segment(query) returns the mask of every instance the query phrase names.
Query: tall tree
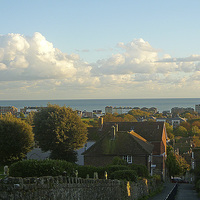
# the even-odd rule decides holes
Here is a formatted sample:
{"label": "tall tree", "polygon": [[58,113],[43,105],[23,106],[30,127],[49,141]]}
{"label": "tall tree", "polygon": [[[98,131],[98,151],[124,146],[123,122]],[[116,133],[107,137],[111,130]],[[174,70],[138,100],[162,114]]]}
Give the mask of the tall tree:
{"label": "tall tree", "polygon": [[76,161],[76,154],[74,151],[80,148],[84,145],[87,140],[87,129],[85,124],[81,120],[77,113],[70,108],[65,106],[61,107],[57,105],[49,105],[45,108],[42,108],[39,112],[35,114],[34,118],[34,122],[35,128],[34,127],[35,137],[38,142],[39,142],[39,146],[45,151],[51,150],[51,158],[58,159],[62,159],[70,161]]}
{"label": "tall tree", "polygon": [[11,114],[9,113],[4,116],[0,116],[0,162],[5,163],[9,163],[14,161],[23,159],[33,146],[34,140],[34,136],[32,131],[32,127],[23,120],[19,119],[15,117]]}

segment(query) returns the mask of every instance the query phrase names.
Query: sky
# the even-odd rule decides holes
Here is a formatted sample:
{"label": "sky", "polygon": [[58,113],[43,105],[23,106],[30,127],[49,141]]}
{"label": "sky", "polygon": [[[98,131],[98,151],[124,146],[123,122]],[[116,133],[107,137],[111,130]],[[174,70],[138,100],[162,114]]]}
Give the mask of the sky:
{"label": "sky", "polygon": [[97,0],[33,0],[0,0],[0,11],[1,15],[0,26],[0,100],[80,99],[126,99],[149,98],[200,98],[200,0],[170,0],[166,1],[156,0]]}

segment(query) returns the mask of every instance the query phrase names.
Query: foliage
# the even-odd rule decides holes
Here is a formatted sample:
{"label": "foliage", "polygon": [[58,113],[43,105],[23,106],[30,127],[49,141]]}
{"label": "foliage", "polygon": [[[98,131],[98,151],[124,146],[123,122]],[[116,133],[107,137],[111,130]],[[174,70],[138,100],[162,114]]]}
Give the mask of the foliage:
{"label": "foliage", "polygon": [[58,148],[52,151],[50,155],[50,159],[61,160],[66,160],[66,161],[75,163],[77,160],[77,152],[73,150],[63,151],[64,148],[66,148],[62,146],[62,143],[59,147],[58,145]]}
{"label": "foliage", "polygon": [[125,160],[120,158],[121,157],[115,156],[112,161],[112,165],[128,165],[128,164]]}
{"label": "foliage", "polygon": [[197,126],[200,130],[200,121],[194,121],[192,124],[192,126]]}
{"label": "foliage", "polygon": [[199,136],[193,136],[193,141],[194,147],[200,147],[200,140]]}
{"label": "foliage", "polygon": [[25,119],[25,117],[24,113],[20,112],[20,117],[21,119]]}
{"label": "foliage", "polygon": [[186,128],[182,126],[178,126],[175,130],[174,132],[176,136],[187,136],[188,134],[188,133]]}
{"label": "foliage", "polygon": [[26,122],[31,125],[33,125],[34,121],[34,116],[36,112],[32,112],[34,111],[30,112],[26,118]]}
{"label": "foliage", "polygon": [[130,166],[129,164],[129,169],[132,170],[136,171],[136,172],[139,177],[143,177],[148,178],[149,177],[149,173],[147,167],[143,165],[131,164]]}
{"label": "foliage", "polygon": [[94,173],[97,172],[98,174],[98,178],[103,179],[104,179],[105,175],[104,177],[105,171],[106,171],[104,167],[87,166],[81,166],[77,165],[75,169],[78,171],[78,177],[84,178],[88,177],[86,176],[89,175],[89,178],[93,178],[94,177]]}
{"label": "foliage", "polygon": [[33,147],[34,137],[32,130],[32,127],[23,120],[19,119],[15,117],[11,114],[10,113],[0,117],[0,162],[3,163],[8,163],[19,160],[23,159],[26,155],[31,149]]}
{"label": "foliage", "polygon": [[175,154],[173,148],[170,146],[168,146],[167,149],[167,154],[166,165],[168,169],[169,174],[170,178],[172,176],[180,175],[184,174],[188,169],[189,171],[189,166],[185,160],[184,158],[179,155]]}
{"label": "foliage", "polygon": [[108,113],[102,118],[104,118],[104,122],[137,122],[136,118],[133,116],[129,114],[124,114],[120,115],[116,113],[112,114]]}
{"label": "foliage", "polygon": [[46,159],[48,160],[39,160],[41,161],[35,160],[26,160],[17,162],[11,165],[9,169],[10,171],[10,176],[17,177],[31,177],[50,176],[54,176],[63,175],[64,172],[66,172],[66,175],[71,176],[75,173],[74,172],[75,165],[66,161],[56,160],[52,160]]}
{"label": "foliage", "polygon": [[192,135],[197,136],[195,135],[200,136],[200,128],[199,130],[198,126],[192,126],[191,133]]}
{"label": "foliage", "polygon": [[105,168],[108,174],[108,177],[112,176],[111,175],[111,173],[116,172],[114,171],[125,170],[129,170],[129,167],[124,165],[109,165]]}
{"label": "foliage", "polygon": [[81,118],[81,120],[85,123],[87,127],[98,127],[99,126],[98,122],[99,124],[98,119],[90,118]]}
{"label": "foliage", "polygon": [[174,139],[173,128],[173,126],[168,123],[165,123],[165,125],[167,133],[169,139]]}
{"label": "foliage", "polygon": [[166,165],[168,169],[169,177],[174,176],[179,174],[179,170],[180,170],[178,163],[176,159],[176,157],[173,151],[173,148],[169,146],[167,148],[167,154]]}
{"label": "foliage", "polygon": [[137,175],[136,171],[132,170],[119,170],[117,171],[113,171],[115,172],[111,173],[111,178],[113,179],[124,180],[124,179],[128,181],[132,181],[136,182],[137,180]]}
{"label": "foliage", "polygon": [[[43,151],[52,150],[52,157],[56,157],[60,159],[66,159],[65,154],[73,153],[77,149],[81,148],[87,140],[87,129],[85,124],[81,120],[77,113],[70,108],[65,106],[61,107],[57,105],[48,105],[48,107],[42,109],[34,115],[34,121],[35,129],[34,127],[35,137]],[[73,157],[74,153],[72,156]]]}
{"label": "foliage", "polygon": [[187,122],[183,122],[179,125],[182,126],[187,129],[188,133],[189,132],[191,128],[191,124]]}
{"label": "foliage", "polygon": [[135,117],[136,119],[145,118],[149,117],[151,114],[151,113],[144,111],[143,111],[139,109],[133,109],[127,113]]}

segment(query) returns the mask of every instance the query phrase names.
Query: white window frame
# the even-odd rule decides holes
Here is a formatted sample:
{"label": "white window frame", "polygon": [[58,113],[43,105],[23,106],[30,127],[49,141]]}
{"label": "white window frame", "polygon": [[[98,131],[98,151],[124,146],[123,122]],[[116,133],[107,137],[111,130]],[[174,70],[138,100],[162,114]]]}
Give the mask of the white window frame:
{"label": "white window frame", "polygon": [[127,163],[131,164],[132,162],[132,156],[128,155],[124,155],[126,156],[123,156],[123,158]]}

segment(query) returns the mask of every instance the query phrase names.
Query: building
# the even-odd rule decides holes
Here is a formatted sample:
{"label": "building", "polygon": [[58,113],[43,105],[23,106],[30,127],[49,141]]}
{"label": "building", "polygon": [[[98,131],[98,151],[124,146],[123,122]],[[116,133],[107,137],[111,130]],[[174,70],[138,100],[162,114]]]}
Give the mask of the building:
{"label": "building", "polygon": [[3,114],[10,113],[14,115],[16,115],[18,111],[18,109],[16,107],[12,106],[0,106],[0,114]]}
{"label": "building", "polygon": [[105,109],[105,114],[109,113],[112,114],[113,112],[113,107],[111,106],[106,106]]}
{"label": "building", "polygon": [[[99,133],[102,137],[92,146],[88,150],[83,153],[84,157],[84,165],[104,166],[111,163],[113,157],[118,156],[122,158],[127,160],[130,164],[132,162],[134,163],[146,165],[152,174],[157,174],[161,176],[163,180],[165,180],[166,172],[165,166],[166,154],[166,142],[167,134],[164,122],[107,122],[102,124],[103,126]],[[114,127],[116,127],[114,132]]]}
{"label": "building", "polygon": [[40,111],[42,107],[36,107],[38,106],[34,107],[25,107],[20,109],[20,113],[23,113],[25,116],[26,117],[32,112],[36,112]]}
{"label": "building", "polygon": [[200,113],[200,104],[196,104],[198,105],[195,105],[195,110],[199,115]]}
{"label": "building", "polygon": [[194,109],[189,107],[187,108],[180,107],[182,108],[177,107],[173,107],[171,110],[172,115],[175,116],[186,112],[193,113],[194,111]]}
{"label": "building", "polygon": [[173,128],[175,128],[179,126],[181,126],[179,125],[183,122],[186,122],[186,119],[184,118],[179,117],[176,117],[172,118],[157,118],[156,121],[159,122],[166,122],[173,126]]}

